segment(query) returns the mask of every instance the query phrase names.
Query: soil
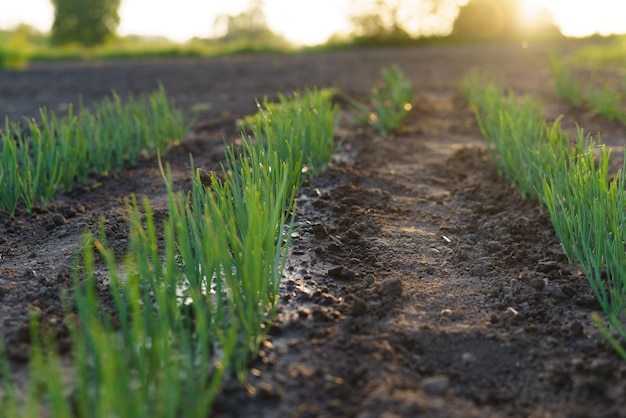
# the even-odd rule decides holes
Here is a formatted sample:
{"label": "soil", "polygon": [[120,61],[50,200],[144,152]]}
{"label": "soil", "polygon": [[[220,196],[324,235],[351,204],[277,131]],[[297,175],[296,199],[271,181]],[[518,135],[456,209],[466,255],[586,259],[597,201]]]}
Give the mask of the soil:
{"label": "soil", "polygon": [[[419,100],[402,128],[384,137],[371,128],[355,128],[347,105],[336,134],[342,145],[330,169],[305,184],[298,197],[297,224],[303,226],[294,238],[283,285],[278,316],[258,357],[252,360],[249,381],[244,388],[227,379],[212,412],[220,417],[626,417],[626,364],[600,335],[590,316],[599,309],[584,276],[563,255],[546,211],[541,211],[537,202],[524,198],[498,175],[485,150],[477,124],[459,89],[463,76],[475,69],[492,71],[508,89],[536,95],[544,101],[547,120],[563,115],[563,127],[574,128],[576,122],[591,132],[602,131],[602,140],[620,152],[626,137],[626,128],[559,100],[553,92],[548,57],[557,47],[508,45],[364,50],[294,55],[255,55],[204,59],[78,64],[37,64],[22,72],[0,72],[0,112],[14,119],[35,114],[41,105],[62,112],[81,95],[87,106],[99,101],[113,89],[123,96],[155,90],[159,82],[195,122],[186,140],[166,155],[181,188],[189,184],[189,153],[193,154],[196,167],[215,170],[223,156],[224,144],[238,139],[237,119],[256,111],[255,99],[305,87],[338,87],[348,96],[363,100],[379,78],[381,68],[396,62],[412,81]],[[50,206],[12,217],[0,213],[0,329],[15,370],[24,369],[29,345],[28,312],[35,308],[63,341],[65,332],[59,294],[71,285],[70,267],[84,230],[96,231],[99,217],[104,217],[110,244],[121,254],[126,245],[127,219],[124,204],[131,194],[149,197],[158,212],[165,213],[165,190],[154,158],[106,177],[98,177],[68,193],[60,194]]]}

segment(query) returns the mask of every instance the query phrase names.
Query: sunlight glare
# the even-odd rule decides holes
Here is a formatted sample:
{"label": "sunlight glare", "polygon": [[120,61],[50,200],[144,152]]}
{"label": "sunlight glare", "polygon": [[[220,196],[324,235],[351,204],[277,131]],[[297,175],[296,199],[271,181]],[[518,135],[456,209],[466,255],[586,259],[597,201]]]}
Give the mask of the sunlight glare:
{"label": "sunlight glare", "polygon": [[520,3],[520,13],[521,23],[526,27],[532,27],[535,23],[539,16],[541,12],[545,10],[545,6],[541,0],[525,0]]}
{"label": "sunlight glare", "polygon": [[12,0],[0,0],[0,29],[12,29],[21,23],[26,23],[40,30],[48,31],[52,24],[54,12],[53,6],[49,0],[19,0],[19,2]]}
{"label": "sunlight glare", "polygon": [[522,15],[526,22],[530,22],[537,17],[542,10],[547,10],[552,16],[556,24],[566,36],[580,37],[587,36],[597,33],[604,35],[619,33],[626,33],[626,1],[620,0],[605,0],[583,1],[561,0],[522,0]]}
{"label": "sunlight glare", "polygon": [[314,2],[302,2],[279,0],[266,0],[266,13],[268,24],[275,32],[284,36],[294,43],[302,45],[311,45],[325,42],[332,34],[339,32],[347,32],[349,28],[346,17],[348,3],[344,0],[318,0]]}
{"label": "sunlight glare", "polygon": [[[163,36],[182,43],[195,36],[206,38],[213,35],[213,24],[218,14],[238,14],[250,6],[250,0],[231,0],[224,2],[201,0],[123,0],[121,4],[119,34],[124,35]],[[334,33],[347,33],[350,28],[349,22],[350,6],[356,4],[356,0],[319,0],[315,1],[265,0],[267,22],[272,29],[296,43],[307,45],[323,42]],[[521,16],[525,25],[531,29],[542,15],[542,11],[548,11],[564,35],[581,37],[597,33],[604,35],[615,33],[626,33],[626,0],[595,0],[591,1],[553,0],[521,0]],[[21,22],[31,25],[44,32],[49,32],[54,12],[50,0],[0,0],[0,29],[11,29]],[[440,16],[429,16],[425,9],[420,9],[420,3],[409,0],[390,0],[401,6],[400,11],[406,15],[420,17],[406,19],[407,29],[412,33],[432,34],[436,33],[443,34],[450,32],[457,6],[466,4],[468,0],[447,0],[439,3]]]}
{"label": "sunlight glare", "polygon": [[123,0],[120,9],[121,22],[118,30],[119,34],[124,35],[163,36],[178,42],[184,42],[195,36],[205,38],[212,35],[212,30],[215,18],[219,13],[236,14],[242,12],[248,5],[248,0],[233,0],[221,3],[218,7],[217,2],[192,0]]}

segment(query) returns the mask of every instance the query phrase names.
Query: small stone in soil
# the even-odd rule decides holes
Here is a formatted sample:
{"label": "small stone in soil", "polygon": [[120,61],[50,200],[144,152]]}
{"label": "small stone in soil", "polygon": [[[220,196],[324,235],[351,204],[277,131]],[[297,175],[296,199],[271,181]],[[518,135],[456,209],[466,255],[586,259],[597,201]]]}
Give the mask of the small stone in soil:
{"label": "small stone in soil", "polygon": [[337,253],[341,252],[341,246],[335,243],[330,243],[332,244],[329,244],[326,250],[330,253]]}
{"label": "small stone in soil", "polygon": [[535,289],[539,291],[541,291],[544,289],[545,285],[545,281],[541,278],[533,278],[530,283],[530,286]]}
{"label": "small stone in soil", "polygon": [[273,386],[267,382],[262,382],[259,386],[257,390],[257,394],[260,399],[269,400],[276,400],[280,399],[284,397],[284,393],[279,386]]}
{"label": "small stone in soil", "polygon": [[359,316],[363,315],[367,312],[368,308],[368,306],[366,302],[362,299],[357,297],[353,297],[353,303],[350,312],[353,316]]}
{"label": "small stone in soil", "polygon": [[575,300],[576,305],[584,307],[589,308],[595,309],[600,308],[600,304],[595,296],[588,294],[578,296]]}
{"label": "small stone in soil", "polygon": [[53,215],[52,218],[52,223],[56,226],[60,226],[66,223],[67,222],[65,218],[60,214],[56,213],[58,214]]}
{"label": "small stone in soil", "polygon": [[461,358],[464,364],[467,365],[468,365],[475,362],[476,361],[476,357],[470,352],[466,352],[462,354]]}
{"label": "small stone in soil", "polygon": [[302,308],[298,310],[298,316],[301,318],[307,318],[311,316],[311,310],[307,308]]}
{"label": "small stone in soil", "polygon": [[312,313],[314,318],[321,321],[328,322],[332,321],[334,320],[334,316],[338,316],[340,315],[336,315],[335,311],[334,311],[330,309],[325,309],[320,307],[316,307],[316,309],[314,309]]}
{"label": "small stone in soil", "polygon": [[318,238],[322,238],[328,236],[328,231],[326,227],[322,224],[316,224],[312,226],[312,231],[314,235]]}
{"label": "small stone in soil", "polygon": [[338,266],[328,270],[328,276],[340,280],[350,280],[356,278],[356,273],[350,269],[343,266]]}
{"label": "small stone in soil", "polygon": [[441,396],[445,395],[448,390],[450,386],[450,382],[448,377],[444,375],[437,375],[429,377],[422,380],[421,385],[422,388],[427,394],[435,396]]}
{"label": "small stone in soil", "polygon": [[403,288],[402,287],[402,282],[397,278],[391,278],[383,283],[378,289],[378,293],[384,296],[398,296],[402,295]]}
{"label": "small stone in soil", "polygon": [[487,271],[485,267],[481,265],[477,265],[479,266],[474,266],[470,268],[470,275],[473,277],[482,277],[482,276],[486,275]]}
{"label": "small stone in soil", "polygon": [[551,272],[552,271],[557,270],[557,272],[560,268],[560,266],[557,262],[550,260],[551,261],[547,261],[539,262],[536,268],[536,271],[542,273],[547,274]]}
{"label": "small stone in soil", "polygon": [[554,286],[550,284],[546,284],[544,290],[549,294],[557,299],[562,299],[566,297],[560,287]]}

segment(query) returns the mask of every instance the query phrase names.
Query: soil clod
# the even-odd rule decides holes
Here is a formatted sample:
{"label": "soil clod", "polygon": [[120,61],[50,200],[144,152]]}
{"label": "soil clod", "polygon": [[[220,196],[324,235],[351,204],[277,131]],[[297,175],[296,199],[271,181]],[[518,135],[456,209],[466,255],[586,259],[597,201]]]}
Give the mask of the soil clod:
{"label": "soil clod", "polygon": [[385,281],[378,289],[378,293],[384,296],[398,296],[402,295],[403,288],[402,283],[398,278],[392,278]]}

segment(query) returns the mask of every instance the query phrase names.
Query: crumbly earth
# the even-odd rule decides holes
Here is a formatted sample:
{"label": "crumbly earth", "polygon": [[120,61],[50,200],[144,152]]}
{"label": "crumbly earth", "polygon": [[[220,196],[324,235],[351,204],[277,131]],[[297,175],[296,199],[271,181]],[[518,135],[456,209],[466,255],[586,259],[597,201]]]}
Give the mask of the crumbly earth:
{"label": "crumbly earth", "polygon": [[[169,94],[195,121],[187,139],[165,156],[181,188],[189,185],[189,153],[199,168],[214,170],[222,159],[224,144],[238,139],[237,119],[256,111],[255,99],[306,87],[339,87],[345,95],[362,100],[379,77],[381,68],[397,63],[413,83],[418,99],[403,128],[384,137],[371,128],[355,127],[347,105],[336,134],[342,145],[329,170],[305,184],[298,197],[297,222],[302,227],[294,238],[283,283],[278,316],[258,357],[252,360],[249,381],[243,388],[228,378],[214,406],[215,417],[626,417],[626,365],[599,334],[590,315],[599,309],[585,278],[563,255],[547,213],[500,178],[486,153],[477,124],[459,89],[463,76],[475,69],[492,71],[506,87],[542,98],[548,120],[563,115],[563,126],[573,128],[578,123],[620,152],[626,137],[626,128],[555,98],[547,59],[558,47],[506,45],[364,50],[294,55],[258,55],[173,61],[35,65],[25,72],[0,72],[0,112],[14,119],[35,113],[41,105],[61,112],[80,95],[89,106],[115,89],[121,96],[152,91],[161,81]],[[37,308],[44,323],[57,330],[62,348],[69,349],[59,295],[71,285],[70,267],[84,230],[96,231],[99,218],[104,217],[110,244],[121,254],[126,246],[127,220],[124,204],[130,195],[149,196],[158,214],[165,214],[165,192],[155,158],[106,177],[92,178],[88,184],[61,195],[49,206],[11,218],[0,213],[0,329],[15,371],[23,371],[29,347],[28,311]]]}

